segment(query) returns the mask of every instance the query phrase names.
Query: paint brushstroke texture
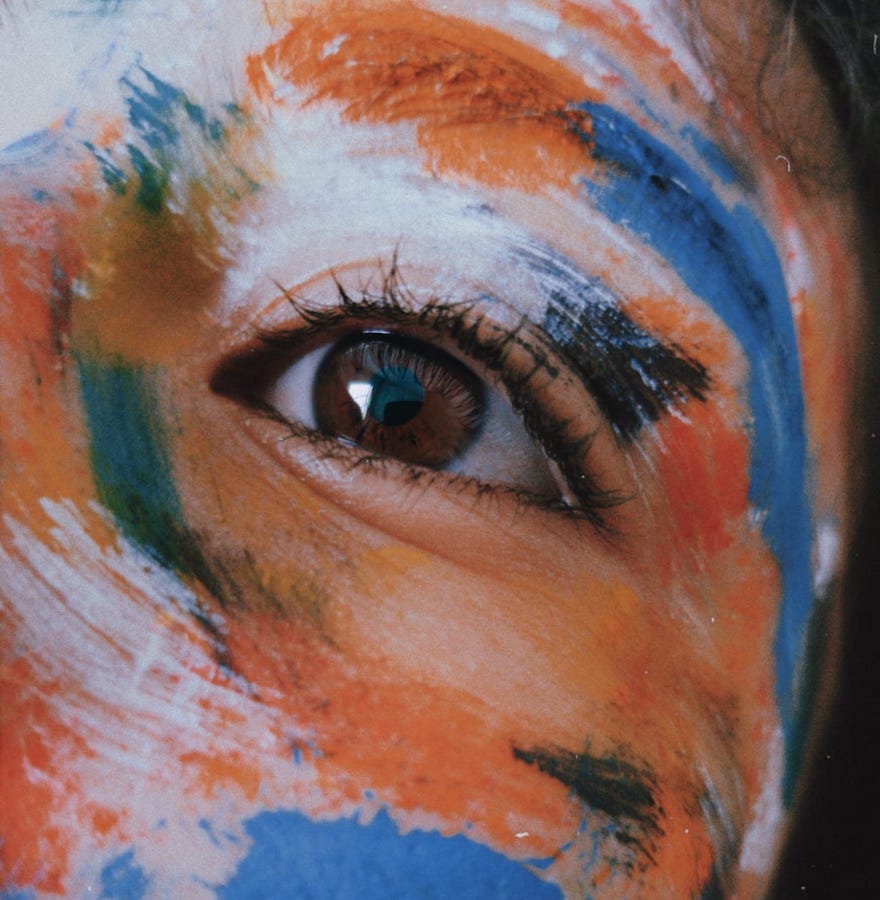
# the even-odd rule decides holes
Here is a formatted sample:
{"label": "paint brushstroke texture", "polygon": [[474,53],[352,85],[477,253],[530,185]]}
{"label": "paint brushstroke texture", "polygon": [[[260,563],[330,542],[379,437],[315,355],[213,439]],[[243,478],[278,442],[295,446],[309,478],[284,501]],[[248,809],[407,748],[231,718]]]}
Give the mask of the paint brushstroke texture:
{"label": "paint brushstroke texture", "polygon": [[601,104],[586,102],[578,106],[590,115],[591,127],[583,136],[593,157],[604,164],[602,179],[583,181],[586,194],[613,223],[624,224],[671,263],[687,286],[719,315],[743,347],[750,364],[748,388],[753,430],[750,466],[750,502],[764,514],[762,530],[779,563],[784,588],[776,644],[777,697],[790,751],[785,797],[790,801],[798,769],[803,727],[796,688],[806,628],[812,606],[810,571],[811,522],[806,502],[806,441],[799,357],[787,292],[775,248],[757,217],[742,204],[729,211],[712,191],[710,186],[676,154],[621,113]]}

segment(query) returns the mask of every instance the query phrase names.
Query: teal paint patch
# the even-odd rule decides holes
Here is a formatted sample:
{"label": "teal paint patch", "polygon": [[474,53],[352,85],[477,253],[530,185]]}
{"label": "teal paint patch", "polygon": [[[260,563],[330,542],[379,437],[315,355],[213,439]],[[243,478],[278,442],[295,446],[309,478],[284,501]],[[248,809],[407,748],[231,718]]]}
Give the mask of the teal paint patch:
{"label": "teal paint patch", "polygon": [[[126,77],[120,80],[129,93],[126,102],[129,121],[139,140],[126,145],[132,168],[139,182],[134,201],[147,213],[155,215],[161,212],[167,199],[173,169],[184,133],[190,129],[194,137],[215,146],[223,145],[226,135],[224,124],[219,118],[210,115],[200,106],[192,102],[183,91],[155,76],[145,69],[140,69],[146,84],[138,84]],[[118,168],[108,169],[101,157],[96,154],[106,182],[109,174],[114,183],[108,183],[118,194]]]}
{"label": "teal paint patch", "polygon": [[113,193],[124,196],[127,186],[127,179],[124,171],[113,161],[111,151],[99,150],[92,142],[84,142],[84,146],[89,150],[97,162],[103,179]]}
{"label": "teal paint patch", "polygon": [[219,119],[209,116],[201,106],[192,102],[182,90],[158,78],[147,70],[141,68],[147,86],[138,85],[125,76],[120,82],[131,92],[126,101],[129,121],[149,149],[159,154],[177,145],[187,121],[196,127],[203,137],[215,144],[221,143],[225,136],[225,130]]}
{"label": "teal paint patch", "polygon": [[143,368],[132,366],[117,358],[103,359],[77,357],[82,397],[90,438],[90,462],[99,499],[114,516],[126,536],[165,565],[184,572],[191,570],[184,546],[187,542],[180,501],[173,482],[164,429],[158,414],[158,396],[154,376]]}
{"label": "teal paint patch", "polygon": [[136,202],[144,211],[154,215],[160,213],[164,206],[170,181],[169,166],[153,161],[137,147],[129,145],[128,148],[132,166],[139,179],[139,186],[136,195]]}
{"label": "teal paint patch", "polygon": [[[99,501],[111,512],[124,535],[162,565],[180,574],[194,576],[223,604],[225,593],[206,561],[199,544],[186,527],[179,498],[174,484],[165,428],[159,414],[159,400],[155,373],[141,367],[132,366],[120,358],[87,357],[78,354],[76,358],[82,398],[90,440],[90,463]],[[219,636],[210,619],[194,609],[193,614],[212,636],[219,641]]]}
{"label": "teal paint patch", "polygon": [[[127,119],[133,131],[123,147],[112,147],[99,147],[87,140],[82,143],[96,161],[103,181],[116,195],[125,195],[131,190],[136,206],[151,216],[158,216],[165,209],[173,179],[173,171],[187,159],[197,159],[199,154],[192,154],[193,147],[201,143],[206,150],[222,151],[225,146],[229,128],[244,127],[248,119],[240,106],[232,102],[221,104],[218,115],[210,115],[203,106],[195,103],[180,89],[157,77],[141,67],[137,75],[122,77],[119,82],[126,94]],[[258,189],[259,184],[231,160],[222,168],[232,176],[218,187],[218,194],[234,199]],[[198,171],[189,174],[194,178],[200,178]],[[127,154],[127,161],[120,161]]]}
{"label": "teal paint patch", "polygon": [[163,209],[168,193],[173,165],[180,143],[183,129],[190,125],[204,139],[215,145],[223,141],[225,134],[221,121],[205,114],[204,109],[190,101],[183,91],[158,78],[145,69],[140,69],[147,83],[144,87],[124,77],[121,82],[131,92],[126,101],[129,121],[142,141],[142,147],[131,143],[127,145],[132,166],[140,181],[135,201],[145,212],[155,215]]}

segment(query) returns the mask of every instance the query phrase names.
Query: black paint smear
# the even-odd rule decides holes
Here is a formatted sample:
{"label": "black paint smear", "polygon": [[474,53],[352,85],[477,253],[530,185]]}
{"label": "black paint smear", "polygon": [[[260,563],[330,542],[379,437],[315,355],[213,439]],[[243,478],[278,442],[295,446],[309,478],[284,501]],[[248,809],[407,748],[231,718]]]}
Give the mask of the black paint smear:
{"label": "black paint smear", "polygon": [[525,252],[529,265],[540,277],[547,293],[548,307],[542,324],[544,329],[560,349],[618,435],[628,440],[634,438],[644,424],[655,421],[667,410],[692,398],[704,401],[711,381],[706,368],[674,344],[668,344],[642,329],[621,310],[608,289],[596,279],[587,278],[545,252]]}
{"label": "black paint smear", "polygon": [[616,837],[625,844],[637,844],[643,851],[648,852],[631,826],[639,828],[642,837],[656,836],[662,833],[657,820],[663,815],[654,797],[655,779],[649,770],[639,768],[616,757],[594,757],[587,752],[577,753],[555,746],[544,748],[537,747],[527,750],[513,747],[514,758],[533,766],[571,789],[589,808],[606,814],[620,826]]}

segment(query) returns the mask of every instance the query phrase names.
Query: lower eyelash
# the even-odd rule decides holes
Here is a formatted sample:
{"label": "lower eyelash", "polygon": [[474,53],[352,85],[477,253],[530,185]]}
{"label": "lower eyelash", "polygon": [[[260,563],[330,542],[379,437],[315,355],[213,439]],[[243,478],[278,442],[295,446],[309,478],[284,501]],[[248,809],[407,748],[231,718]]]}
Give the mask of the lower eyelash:
{"label": "lower eyelash", "polygon": [[[536,495],[508,485],[491,484],[465,474],[417,466],[395,458],[366,452],[358,447],[287,420],[269,408],[260,412],[265,417],[283,426],[288,433],[282,440],[300,440],[308,443],[319,460],[343,464],[348,472],[363,471],[382,477],[404,478],[406,482],[414,487],[428,488],[436,486],[472,494],[476,502],[505,497],[512,499],[520,513],[528,509],[540,509],[560,515],[575,523],[587,523],[603,536],[610,538],[619,536],[619,532],[595,514],[594,510],[571,505],[563,501]],[[615,492],[608,491],[608,504],[603,509],[618,505],[625,501]]]}

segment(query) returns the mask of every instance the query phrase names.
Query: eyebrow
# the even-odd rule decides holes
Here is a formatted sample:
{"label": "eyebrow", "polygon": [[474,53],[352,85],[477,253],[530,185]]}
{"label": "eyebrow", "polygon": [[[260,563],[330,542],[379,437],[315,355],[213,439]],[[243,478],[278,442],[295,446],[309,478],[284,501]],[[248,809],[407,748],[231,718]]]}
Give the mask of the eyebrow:
{"label": "eyebrow", "polygon": [[552,250],[532,246],[515,251],[536,276],[547,302],[541,326],[559,353],[592,396],[618,436],[625,440],[633,440],[645,424],[658,420],[662,414],[692,398],[703,402],[711,385],[707,368],[674,343],[665,341],[645,330],[625,313],[611,290],[596,276],[588,276]]}

